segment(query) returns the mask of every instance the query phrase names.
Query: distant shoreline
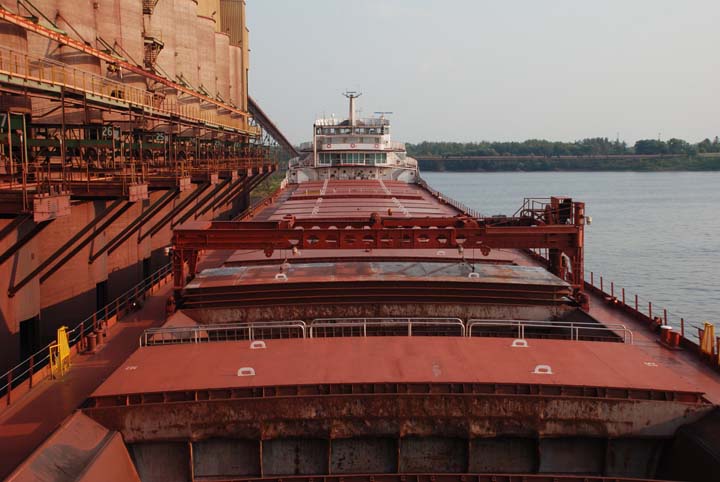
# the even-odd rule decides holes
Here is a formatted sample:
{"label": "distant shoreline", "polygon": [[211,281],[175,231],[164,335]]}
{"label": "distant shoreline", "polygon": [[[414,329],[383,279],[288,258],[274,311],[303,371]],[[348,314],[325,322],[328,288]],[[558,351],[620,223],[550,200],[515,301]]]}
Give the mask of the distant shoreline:
{"label": "distant shoreline", "polygon": [[625,172],[705,172],[720,171],[720,155],[686,156],[660,156],[656,155],[644,156],[637,155],[617,156],[547,157],[533,156],[429,156],[416,155],[421,172],[606,172],[610,171]]}

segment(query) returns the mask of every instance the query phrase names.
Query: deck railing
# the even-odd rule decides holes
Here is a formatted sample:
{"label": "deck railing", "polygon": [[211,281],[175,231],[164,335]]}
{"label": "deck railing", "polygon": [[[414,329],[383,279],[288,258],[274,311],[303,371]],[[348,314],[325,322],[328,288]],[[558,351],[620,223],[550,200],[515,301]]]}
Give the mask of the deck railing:
{"label": "deck railing", "polygon": [[0,73],[7,75],[10,80],[19,79],[36,87],[56,88],[60,87],[69,88],[108,102],[135,106],[146,110],[179,117],[189,121],[206,123],[230,129],[235,129],[257,136],[261,131],[257,127],[249,125],[246,117],[235,118],[229,115],[218,114],[215,109],[202,110],[198,101],[184,103],[167,101],[164,95],[152,93],[145,89],[136,87],[56,61],[19,52],[4,46],[0,46]]}
{"label": "deck railing", "polygon": [[278,339],[287,338],[306,338],[307,326],[302,320],[291,320],[289,321],[277,321],[233,324],[173,327],[164,327],[147,329],[140,337],[140,346],[148,346],[174,344],[203,343],[217,341],[230,341]]}
{"label": "deck railing", "polygon": [[[69,345],[76,348],[76,354],[87,348],[87,337],[92,333],[105,331],[111,318],[119,318],[127,313],[138,309],[146,295],[154,289],[167,283],[172,273],[172,264],[166,264],[146,278],[85,319],[75,324],[67,333]],[[47,367],[50,355],[50,347],[55,341],[44,346],[0,376],[0,395],[4,395],[6,405],[10,405],[12,400],[12,390],[25,382],[30,390],[39,382],[51,376],[50,371]]]}
{"label": "deck railing", "polygon": [[447,196],[431,187],[425,180],[419,178],[417,184],[422,187],[429,192],[435,197],[444,202],[454,207],[465,214],[474,218],[484,218],[483,214],[476,210],[471,208],[460,202]]}
{"label": "deck railing", "polygon": [[517,339],[540,338],[565,339],[575,341],[587,341],[633,343],[633,332],[623,325],[603,325],[598,323],[537,320],[501,320],[471,319],[466,322],[459,318],[427,317],[382,317],[378,318],[319,318],[306,322],[299,320],[254,322],[232,324],[150,328],[140,336],[140,347],[163,345],[201,343],[224,341],[245,341],[298,338],[404,336],[497,337]]}
{"label": "deck railing", "polygon": [[535,338],[564,338],[577,341],[583,340],[592,341],[621,341],[625,343],[633,344],[633,333],[623,324],[603,324],[587,322],[547,321],[517,320],[502,320],[470,319],[467,324],[468,336],[499,336],[509,331],[518,339]]}
{"label": "deck railing", "polygon": [[450,336],[466,336],[466,326],[460,318],[421,318],[325,318],[312,320],[309,326],[309,334],[311,338],[358,336],[433,336],[445,335]]}
{"label": "deck railing", "polygon": [[[711,362],[714,367],[720,368],[720,336],[711,342],[712,350],[706,352],[700,348],[705,326],[697,322],[690,321],[679,315],[646,299],[635,293],[628,292],[625,288],[620,286],[613,281],[608,280],[592,271],[584,273],[585,288],[590,292],[601,296],[606,302],[615,306],[646,325],[652,331],[660,331],[661,327],[670,327],[674,330],[678,330],[680,337],[680,345],[697,352],[704,359]],[[548,262],[548,253],[546,249],[534,249],[528,251],[532,256],[541,261]]]}

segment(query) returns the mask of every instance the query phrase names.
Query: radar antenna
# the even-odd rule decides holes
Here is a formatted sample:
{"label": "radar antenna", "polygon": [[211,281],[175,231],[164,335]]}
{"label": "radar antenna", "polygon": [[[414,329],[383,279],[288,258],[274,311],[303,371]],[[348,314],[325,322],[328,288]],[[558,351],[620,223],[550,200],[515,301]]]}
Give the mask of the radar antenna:
{"label": "radar antenna", "polygon": [[349,91],[344,92],[342,95],[349,99],[349,116],[348,118],[350,126],[355,126],[355,99],[361,96],[362,93],[355,91]]}

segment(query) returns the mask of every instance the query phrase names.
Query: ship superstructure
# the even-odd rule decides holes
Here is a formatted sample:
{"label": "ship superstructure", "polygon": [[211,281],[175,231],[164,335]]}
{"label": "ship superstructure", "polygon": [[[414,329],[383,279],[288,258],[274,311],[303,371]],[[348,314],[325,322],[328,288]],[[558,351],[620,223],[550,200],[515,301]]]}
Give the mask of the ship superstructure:
{"label": "ship superstructure", "polygon": [[289,182],[303,182],[313,180],[381,179],[414,182],[418,179],[417,161],[407,155],[404,143],[391,141],[391,124],[384,114],[378,117],[356,118],[355,100],[362,94],[351,91],[344,94],[349,100],[349,117],[341,122],[333,117],[317,119],[313,126],[313,140],[300,146],[301,156],[292,159],[289,164],[288,177]]}
{"label": "ship superstructure", "polygon": [[[28,480],[61,467],[64,473],[112,475],[114,480],[338,481],[543,481],[717,480],[720,383],[714,338],[703,335],[701,347],[680,336],[609,289],[584,280],[584,238],[588,220],[583,203],[570,198],[526,199],[514,215],[486,217],[431,189],[418,175],[415,164],[367,165],[346,156],[333,166],[333,155],[353,154],[352,148],[318,148],[350,133],[327,133],[315,122],[313,150],[292,164],[282,188],[232,221],[190,221],[176,227],[173,235],[171,284],[147,300],[149,319],[165,318],[140,334],[139,347],[88,395],[81,408],[14,471],[15,480]],[[352,96],[350,118],[327,129],[366,129],[353,119]],[[374,143],[356,153],[379,152]],[[321,154],[330,154],[330,165],[320,165]]]}

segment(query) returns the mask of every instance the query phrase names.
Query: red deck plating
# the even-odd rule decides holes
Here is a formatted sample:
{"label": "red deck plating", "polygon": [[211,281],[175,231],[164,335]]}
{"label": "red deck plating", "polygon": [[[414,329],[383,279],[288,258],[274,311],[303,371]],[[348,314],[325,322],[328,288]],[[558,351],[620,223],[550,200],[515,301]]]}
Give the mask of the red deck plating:
{"label": "red deck plating", "polygon": [[[678,377],[671,368],[658,363],[630,345],[614,343],[572,342],[553,340],[529,340],[529,348],[513,348],[509,339],[434,337],[380,337],[376,338],[353,338],[269,340],[265,350],[251,350],[249,342],[222,342],[203,344],[144,347],[137,351],[93,393],[93,397],[137,393],[239,387],[351,383],[504,383],[616,387],[698,393],[703,389]],[[553,374],[533,374],[538,365],[550,365]],[[252,367],[256,376],[237,376],[238,368]]]}

